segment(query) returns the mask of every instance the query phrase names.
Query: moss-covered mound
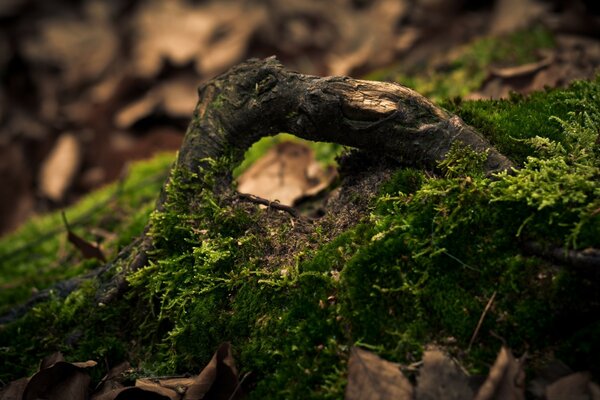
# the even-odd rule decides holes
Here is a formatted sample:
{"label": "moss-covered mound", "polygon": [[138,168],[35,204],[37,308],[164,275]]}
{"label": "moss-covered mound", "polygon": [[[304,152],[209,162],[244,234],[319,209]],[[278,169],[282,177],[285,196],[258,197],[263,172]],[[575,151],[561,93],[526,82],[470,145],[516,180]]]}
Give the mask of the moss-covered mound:
{"label": "moss-covered mound", "polygon": [[[424,344],[438,342],[455,351],[472,373],[483,372],[494,359],[502,340],[519,353],[527,351],[535,364],[556,357],[577,369],[590,369],[598,376],[597,356],[600,352],[600,296],[597,275],[566,257],[545,257],[553,250],[580,252],[588,248],[600,248],[600,151],[598,147],[600,80],[576,83],[570,87],[504,101],[447,103],[448,107],[492,139],[500,150],[522,164],[514,173],[487,177],[481,170],[483,156],[457,146],[435,172],[403,168],[358,152],[342,158],[340,187],[331,195],[325,217],[318,220],[296,219],[284,213],[239,201],[232,188],[221,188],[219,177],[234,168],[227,159],[207,160],[199,172],[173,171],[162,210],[149,213],[159,185],[154,177],[166,173],[170,156],[134,168],[128,181],[94,195],[66,213],[80,229],[98,227],[118,235],[108,246],[112,255],[140,233],[148,217],[154,248],[146,265],[128,277],[130,287],[125,296],[108,304],[97,303],[96,292],[99,282],[92,278],[64,299],[57,294],[37,304],[25,316],[0,328],[0,379],[6,381],[32,372],[43,355],[60,349],[69,359],[99,359],[111,365],[128,358],[146,375],[198,372],[222,341],[231,341],[241,374],[250,373],[245,381],[252,398],[340,398],[343,392],[349,346],[356,344],[369,348],[388,359],[405,363],[419,360]],[[68,247],[55,215],[33,222],[0,242],[2,311],[25,299],[33,287],[39,288],[94,267],[94,262],[79,262],[76,250]],[[486,304],[494,294],[494,301],[476,338],[470,342]],[[118,265],[130,261],[124,256],[112,262]]]}

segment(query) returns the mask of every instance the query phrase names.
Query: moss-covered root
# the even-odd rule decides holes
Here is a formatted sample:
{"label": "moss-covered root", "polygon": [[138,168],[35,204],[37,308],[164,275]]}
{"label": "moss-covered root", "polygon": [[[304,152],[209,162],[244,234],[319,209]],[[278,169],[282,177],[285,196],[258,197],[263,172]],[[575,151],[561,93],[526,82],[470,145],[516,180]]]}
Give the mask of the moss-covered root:
{"label": "moss-covered root", "polygon": [[200,98],[180,152],[178,163],[196,173],[199,161],[208,157],[216,159],[233,152],[236,162],[250,145],[262,137],[287,131],[308,140],[332,142],[377,152],[418,167],[435,167],[445,156],[454,141],[461,141],[475,150],[488,152],[485,168],[489,172],[509,169],[512,165],[508,159],[493,148],[483,137],[457,117],[436,106],[420,94],[399,84],[351,79],[347,77],[320,77],[304,75],[286,70],[274,57],[263,60],[253,59],[234,68],[204,85],[199,91]]}

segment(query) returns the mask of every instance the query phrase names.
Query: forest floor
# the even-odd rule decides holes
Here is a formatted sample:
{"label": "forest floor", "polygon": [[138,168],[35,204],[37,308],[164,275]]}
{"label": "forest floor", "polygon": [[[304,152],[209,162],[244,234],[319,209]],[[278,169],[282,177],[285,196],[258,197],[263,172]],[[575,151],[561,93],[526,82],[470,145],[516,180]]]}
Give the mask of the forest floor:
{"label": "forest floor", "polygon": [[[527,25],[507,27],[499,6],[475,9],[436,9],[440,15],[451,12],[462,22],[441,30],[433,9],[413,8],[395,9],[385,1],[351,6],[366,14],[361,24],[380,16],[382,26],[372,40],[395,44],[393,49],[366,50],[370,46],[340,47],[329,57],[301,32],[320,10],[316,5],[251,11],[247,30],[232,27],[242,9],[177,2],[167,10],[154,3],[129,7],[84,2],[77,15],[35,13],[12,15],[4,8],[2,32],[26,32],[5,44],[10,82],[3,90],[2,130],[10,132],[2,150],[13,158],[1,169],[6,186],[18,181],[3,212],[4,230],[11,230],[35,210],[68,208],[33,218],[0,240],[0,385],[0,399],[75,393],[99,399],[127,398],[141,391],[173,399],[212,390],[211,396],[268,398],[362,398],[367,391],[398,398],[495,398],[503,391],[516,398],[558,398],[565,392],[596,398],[600,341],[598,254],[600,247],[599,79],[600,51],[593,11],[574,35],[570,11],[536,7]],[[196,84],[247,56],[273,53],[302,72],[357,74],[367,79],[395,81],[413,88],[475,127],[519,167],[516,172],[488,177],[481,169],[481,156],[457,147],[436,169],[417,169],[335,144],[311,143],[286,135],[263,139],[250,148],[241,167],[216,159],[198,177],[170,169],[175,155],[168,152],[121,170],[127,159],[149,155],[159,141],[177,149],[194,106]],[[80,29],[82,14],[98,30],[91,39],[110,44],[132,29],[106,29],[110,16],[130,20],[138,32],[125,48],[106,55],[101,73],[77,65],[82,49],[75,43],[56,59],[54,38]],[[222,16],[205,35],[225,32],[219,41],[193,44],[184,55],[156,47],[161,12],[202,21],[220,11]],[[154,248],[145,266],[129,276],[126,296],[104,304],[98,293],[104,279],[96,275],[106,264],[116,271],[132,262],[130,253],[148,225]],[[262,208],[217,185],[219,174],[233,171],[240,189],[296,207],[299,217],[273,207]],[[291,21],[276,33],[292,38],[282,43],[265,34],[263,20],[284,15]],[[233,50],[228,34],[244,45],[213,66],[196,54]],[[154,203],[169,172],[171,200],[156,212]],[[337,26],[351,18],[340,0]],[[93,361],[71,364],[54,354],[39,367],[39,360],[60,350],[69,361]],[[65,171],[53,183],[43,170]],[[328,19],[314,31],[327,38]],[[266,189],[265,178],[278,176],[278,184]],[[153,16],[153,29],[144,28],[145,14]],[[23,27],[37,18],[42,22],[31,31]],[[25,87],[37,96],[35,100],[22,95]],[[17,309],[33,295],[37,303]],[[358,35],[349,27],[346,44]],[[118,181],[81,196],[119,176]],[[61,387],[48,385],[60,375]],[[493,34],[479,34],[488,24]],[[181,31],[173,40],[191,35]],[[73,288],[56,282],[76,282]]]}

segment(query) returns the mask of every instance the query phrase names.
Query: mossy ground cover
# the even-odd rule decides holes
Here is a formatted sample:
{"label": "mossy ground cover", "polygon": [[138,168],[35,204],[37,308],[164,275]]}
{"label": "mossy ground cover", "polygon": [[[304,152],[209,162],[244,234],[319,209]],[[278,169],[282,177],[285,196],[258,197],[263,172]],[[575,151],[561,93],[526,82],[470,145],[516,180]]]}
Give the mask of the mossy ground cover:
{"label": "mossy ground cover", "polygon": [[[598,376],[596,359],[600,351],[600,302],[597,283],[575,272],[522,252],[522,243],[534,242],[571,249],[600,248],[600,167],[597,140],[600,123],[600,78],[563,88],[498,102],[446,102],[447,106],[490,137],[509,156],[513,154],[520,168],[511,174],[486,177],[480,169],[482,156],[457,145],[436,172],[396,167],[392,177],[374,189],[365,212],[351,224],[339,228],[341,214],[329,214],[317,221],[299,220],[237,201],[230,188],[221,187],[221,177],[233,168],[228,160],[206,160],[199,171],[173,171],[164,208],[150,215],[154,249],[147,265],[129,277],[130,288],[125,298],[101,307],[95,300],[96,282],[92,281],[63,300],[57,298],[34,308],[27,316],[0,329],[0,379],[6,381],[32,371],[42,355],[61,349],[70,360],[94,358],[113,364],[127,358],[140,368],[140,375],[163,375],[199,371],[221,341],[231,341],[245,384],[251,388],[250,398],[342,398],[349,346],[360,344],[391,360],[407,363],[419,360],[424,344],[435,342],[448,347],[473,373],[486,372],[503,340],[519,354],[528,351],[535,365],[555,356],[576,369],[591,369]],[[465,352],[486,303],[495,292],[495,300],[470,351]],[[341,175],[342,188],[355,175]]]}

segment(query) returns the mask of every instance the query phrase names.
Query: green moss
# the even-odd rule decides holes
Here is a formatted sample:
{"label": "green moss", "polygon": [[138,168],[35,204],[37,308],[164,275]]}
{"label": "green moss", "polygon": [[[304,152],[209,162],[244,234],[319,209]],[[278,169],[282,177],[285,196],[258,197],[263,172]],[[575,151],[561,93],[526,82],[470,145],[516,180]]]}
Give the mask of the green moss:
{"label": "green moss", "polygon": [[366,79],[395,81],[412,88],[435,101],[464,96],[480,88],[486,77],[488,67],[493,64],[498,66],[517,65],[535,61],[540,50],[555,47],[554,40],[550,32],[544,28],[539,26],[529,30],[512,33],[505,37],[484,37],[466,45],[455,53],[447,62],[434,69],[429,65],[418,65],[407,71],[402,65],[369,74]]}
{"label": "green moss", "polygon": [[[76,248],[67,242],[65,229],[59,211],[31,220],[15,232],[5,236],[0,241],[0,315],[13,305],[24,301],[34,292],[45,288],[58,281],[81,274],[96,264],[84,261]],[[163,154],[148,162],[134,164],[123,183],[115,183],[97,191],[81,200],[78,204],[69,208],[66,213],[70,224],[77,234],[92,242],[98,239],[89,233],[94,229],[99,229],[116,235],[116,239],[105,241],[102,248],[110,259],[120,248],[130,243],[132,239],[140,234],[147,221],[156,199],[157,194],[166,176],[173,158],[173,154]]]}
{"label": "green moss", "polygon": [[[453,104],[460,113],[469,110],[498,135],[493,139],[502,146],[514,145],[523,152],[524,162],[519,170],[489,178],[479,170],[483,156],[456,145],[439,169],[445,173],[439,178],[411,168],[398,169],[380,189],[366,216],[329,241],[334,216],[309,223],[290,219],[236,200],[232,193],[218,186],[231,167],[229,160],[203,160],[198,171],[173,170],[162,209],[150,215],[153,248],[148,265],[129,276],[129,295],[105,308],[96,306],[94,281],[70,295],[66,300],[50,299],[16,322],[0,329],[1,351],[8,367],[0,366],[0,380],[32,370],[40,356],[59,348],[73,360],[106,357],[112,361],[128,358],[146,374],[195,373],[205,365],[220,342],[231,341],[241,374],[249,373],[250,398],[340,398],[343,394],[349,346],[360,344],[391,360],[408,363],[419,359],[424,345],[431,342],[454,343],[456,349],[465,350],[486,304],[495,292],[494,302],[471,349],[460,357],[472,372],[484,373],[495,357],[502,337],[518,354],[527,349],[532,356],[554,354],[575,369],[588,369],[600,374],[594,358],[600,346],[600,297],[594,285],[569,269],[557,269],[545,260],[525,254],[520,248],[524,240],[568,248],[600,247],[600,175],[596,140],[600,125],[600,113],[597,108],[600,79],[504,102],[480,102]],[[546,131],[532,133],[537,119],[547,121]],[[144,218],[134,220],[129,235],[142,227]],[[518,119],[532,109],[545,115]],[[555,110],[559,120],[549,118]]]}

